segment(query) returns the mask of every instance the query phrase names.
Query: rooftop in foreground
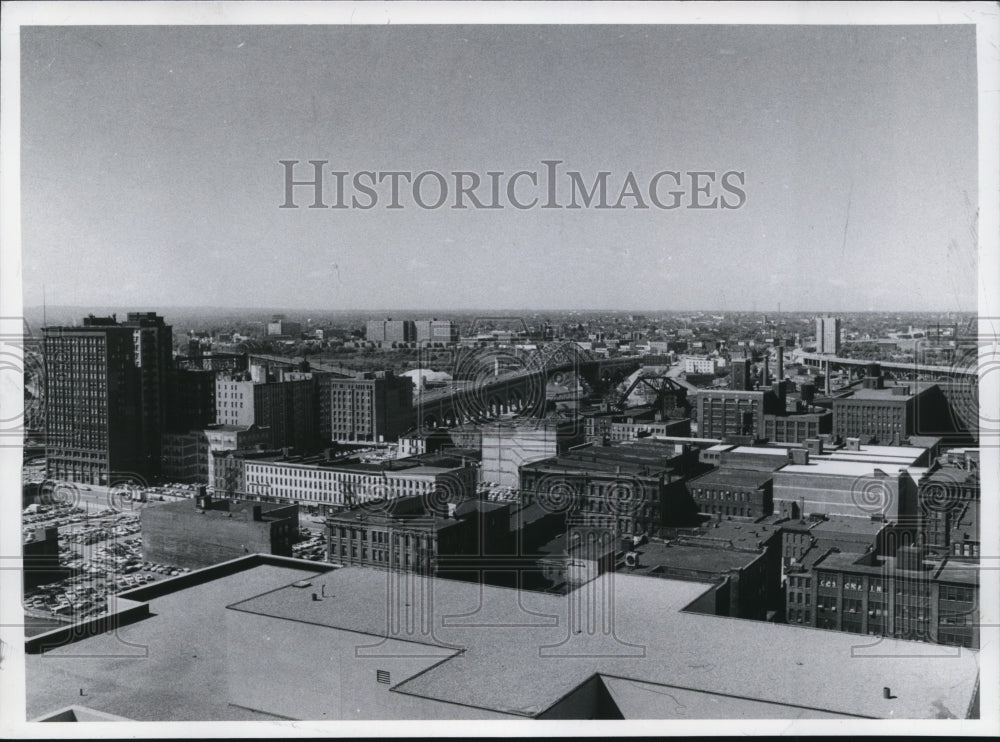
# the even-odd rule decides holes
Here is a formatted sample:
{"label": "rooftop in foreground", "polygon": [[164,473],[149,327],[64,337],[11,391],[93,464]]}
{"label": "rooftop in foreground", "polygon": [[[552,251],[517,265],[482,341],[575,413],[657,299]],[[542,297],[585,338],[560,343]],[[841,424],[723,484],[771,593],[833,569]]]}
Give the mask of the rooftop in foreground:
{"label": "rooftop in foreground", "polygon": [[[83,704],[92,709],[141,721],[172,720],[255,720],[275,717],[230,706],[219,685],[226,672],[227,642],[223,628],[227,604],[263,590],[274,589],[314,575],[318,571],[302,561],[296,566],[257,565],[247,559],[248,568],[149,599],[151,617],[107,633],[103,633],[39,654],[26,654],[27,718],[34,718],[60,707]],[[182,583],[181,577],[159,583],[166,587],[168,582]],[[295,560],[281,560],[294,565]]]}
{"label": "rooftop in foreground", "polygon": [[[977,694],[978,653],[963,649],[712,616],[683,610],[708,590],[707,584],[613,574],[590,582],[564,597],[353,567],[320,573],[248,559],[246,570],[196,583],[149,600],[152,615],[110,633],[100,634],[27,658],[29,718],[79,702],[82,687],[88,708],[141,720],[270,718],[237,706],[226,694],[242,683],[261,688],[270,714],[297,719],[303,695],[327,698],[316,689],[346,688],[375,675],[373,663],[358,652],[391,641],[413,653],[409,660],[393,654],[392,686],[371,686],[387,693],[379,703],[396,704],[398,718],[537,717],[546,715],[598,677],[626,718],[827,718],[837,716],[888,718],[964,718]],[[353,708],[330,702],[328,719],[352,714]],[[587,605],[609,606],[609,613],[588,618]],[[884,698],[885,686],[891,686],[893,698]]]}

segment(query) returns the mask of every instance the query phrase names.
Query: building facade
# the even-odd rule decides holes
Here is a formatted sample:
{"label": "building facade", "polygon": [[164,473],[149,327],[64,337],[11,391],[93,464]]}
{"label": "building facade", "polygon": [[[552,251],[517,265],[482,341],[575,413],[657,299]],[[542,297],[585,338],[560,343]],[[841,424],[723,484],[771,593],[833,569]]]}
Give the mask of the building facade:
{"label": "building facade", "polygon": [[268,336],[276,336],[294,338],[298,338],[302,333],[302,323],[290,321],[282,318],[276,318],[269,322],[267,326],[267,332]]}
{"label": "building facade", "polygon": [[788,414],[766,414],[764,418],[764,437],[772,442],[781,443],[803,443],[808,439],[816,438],[821,435],[831,433],[833,416],[831,411],[826,410],[819,412]]}
{"label": "building facade", "polygon": [[816,319],[816,352],[823,354],[839,355],[841,346],[841,321],[839,318],[826,316],[828,317],[820,317]]}
{"label": "building facade", "polygon": [[734,391],[748,391],[753,389],[752,382],[752,373],[753,365],[751,359],[744,357],[732,358],[730,366],[730,389]]}
{"label": "building facade", "polygon": [[725,360],[718,357],[696,356],[682,356],[681,360],[684,372],[688,374],[713,374],[719,369],[725,367]]}
{"label": "building facade", "polygon": [[373,442],[394,441],[413,426],[414,415],[413,400],[413,383],[409,378],[396,376],[389,371],[364,373],[355,379],[328,379],[330,406],[330,420],[329,424],[331,440],[342,442]]}
{"label": "building facade", "polygon": [[383,320],[369,320],[366,325],[366,339],[371,342],[383,343],[404,342],[415,342],[417,338],[417,332],[415,324],[412,320],[394,320],[390,319]]}
{"label": "building facade", "polygon": [[716,518],[731,518],[755,520],[771,514],[773,510],[772,488],[773,484],[773,472],[737,469],[725,467],[717,469],[687,481],[687,488],[700,513]]}
{"label": "building facade", "polygon": [[700,390],[695,394],[699,437],[724,439],[733,436],[763,438],[766,432],[765,415],[778,412],[779,402],[778,397],[771,391]]}
{"label": "building facade", "polygon": [[874,552],[864,555],[833,552],[816,562],[811,571],[790,574],[788,580],[786,615],[789,622],[838,631],[915,640],[979,649],[978,606],[978,572],[976,565],[953,560],[927,561],[918,547],[902,547],[895,557],[879,557]]}
{"label": "building facade", "polygon": [[981,555],[980,512],[980,484],[978,461],[941,457],[945,464],[936,468],[920,482],[918,494],[918,529],[920,541],[930,551],[941,556],[950,555],[960,558],[978,559]]}
{"label": "building facade", "polygon": [[193,500],[183,500],[142,509],[141,516],[143,559],[152,562],[196,569],[256,553],[292,556],[291,546],[298,540],[298,506],[293,504],[275,505],[217,498],[201,493]]}
{"label": "building facade", "polygon": [[[363,502],[386,500],[415,495],[458,501],[472,497],[476,490],[478,472],[474,467],[456,462],[455,466],[432,466],[411,459],[393,460],[376,463],[340,463],[323,461],[323,457],[244,456],[234,453],[227,457],[217,455],[215,459],[215,485],[217,491],[228,491],[233,487],[241,487],[249,498],[272,502],[292,502],[334,510],[353,507]],[[221,464],[223,458],[232,459]]]}
{"label": "building facade", "polygon": [[419,343],[435,343],[450,344],[457,343],[459,339],[459,329],[457,324],[449,320],[442,320],[432,319],[430,320],[418,320],[414,322],[415,341]]}
{"label": "building facade", "polygon": [[840,438],[858,437],[864,440],[873,440],[879,443],[899,445],[916,433],[916,419],[918,398],[926,389],[917,394],[912,393],[907,385],[884,388],[880,386],[858,390],[847,396],[835,398],[833,402],[833,435]]}
{"label": "building facade", "polygon": [[215,423],[217,417],[215,404],[216,388],[216,372],[209,370],[174,368],[171,375],[170,407],[168,428],[172,432],[184,432],[204,428]]}
{"label": "building facade", "polygon": [[269,446],[290,447],[300,451],[308,451],[318,446],[319,434],[317,382],[312,377],[283,381],[267,381],[256,383],[242,375],[235,375],[216,379],[216,421],[219,425],[240,428],[255,426],[268,429],[270,435]]}
{"label": "building facade", "polygon": [[391,570],[428,574],[474,568],[480,557],[501,556],[492,552],[485,540],[506,535],[510,518],[510,505],[479,503],[475,501],[432,503],[420,495],[399,498],[356,508],[328,517],[326,524],[327,550],[329,561]]}
{"label": "building facade", "polygon": [[665,464],[636,463],[623,456],[619,461],[591,458],[585,449],[570,454],[524,464],[520,468],[521,501],[528,504],[537,502],[549,510],[575,515],[581,525],[604,526],[621,535],[657,534],[663,526],[675,519],[682,519],[689,515],[689,500],[682,477]]}
{"label": "building facade", "polygon": [[792,463],[774,472],[773,496],[775,511],[792,518],[806,517],[811,514],[840,515],[865,518],[880,518],[892,521],[905,520],[916,516],[918,480],[927,470],[903,465],[835,460],[817,460],[804,463]]}
{"label": "building facade", "polygon": [[211,485],[215,482],[214,465],[216,452],[269,446],[272,434],[267,428],[219,425],[213,425],[202,430],[194,430],[187,433],[164,434],[162,450],[162,475],[168,481]]}
{"label": "building facade", "polygon": [[202,431],[192,431],[187,433],[168,433],[163,435],[161,452],[162,460],[162,475],[167,481],[185,483],[208,483],[208,449],[207,442]]}
{"label": "building facade", "polygon": [[523,464],[555,456],[582,442],[583,437],[574,422],[562,423],[550,420],[535,420],[526,422],[500,422],[481,425],[481,447],[482,455],[481,476],[482,482],[491,482],[504,487],[516,488],[519,484],[520,468]]}

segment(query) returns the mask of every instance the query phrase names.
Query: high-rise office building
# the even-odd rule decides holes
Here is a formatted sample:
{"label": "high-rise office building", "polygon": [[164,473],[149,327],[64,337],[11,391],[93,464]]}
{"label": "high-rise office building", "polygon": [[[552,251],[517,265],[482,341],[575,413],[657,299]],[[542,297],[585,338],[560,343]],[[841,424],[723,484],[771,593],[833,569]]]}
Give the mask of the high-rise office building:
{"label": "high-rise office building", "polygon": [[841,322],[839,318],[831,317],[816,317],[816,352],[824,354],[838,355],[841,347],[840,338],[841,326]]}
{"label": "high-rise office building", "polygon": [[116,317],[86,317],[80,327],[44,327],[44,345],[46,380],[46,449],[47,475],[53,478],[93,484],[108,484],[119,478],[135,475],[146,478],[157,477],[160,464],[160,439],[167,423],[169,381],[172,364],[172,328],[154,313],[129,313],[126,322],[118,322]]}

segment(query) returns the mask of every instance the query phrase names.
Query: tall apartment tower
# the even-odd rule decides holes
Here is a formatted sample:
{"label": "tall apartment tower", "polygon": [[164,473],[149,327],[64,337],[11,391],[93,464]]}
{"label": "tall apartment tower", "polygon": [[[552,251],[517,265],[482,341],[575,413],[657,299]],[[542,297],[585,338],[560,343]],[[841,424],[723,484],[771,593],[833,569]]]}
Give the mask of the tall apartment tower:
{"label": "tall apartment tower", "polygon": [[134,475],[149,479],[160,474],[160,440],[168,421],[170,377],[172,365],[172,328],[154,313],[129,313],[126,322],[118,322],[116,317],[86,317],[80,327],[44,327],[44,347],[46,382],[46,449],[47,475],[52,478],[92,484],[111,484],[118,478]]}
{"label": "tall apartment tower", "polygon": [[816,318],[816,353],[838,355],[841,347],[840,340],[841,322],[839,318],[827,316]]}
{"label": "tall apartment tower", "polygon": [[407,377],[398,377],[387,371],[372,372],[353,379],[329,379],[330,417],[330,436],[333,441],[353,442],[358,441],[394,441],[412,426],[414,417],[412,381]]}

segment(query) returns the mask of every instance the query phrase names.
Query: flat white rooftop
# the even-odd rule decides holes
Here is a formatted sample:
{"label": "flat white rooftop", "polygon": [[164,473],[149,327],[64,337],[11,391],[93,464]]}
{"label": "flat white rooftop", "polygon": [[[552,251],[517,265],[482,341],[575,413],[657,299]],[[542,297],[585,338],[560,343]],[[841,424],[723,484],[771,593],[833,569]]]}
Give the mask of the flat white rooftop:
{"label": "flat white rooftop", "polygon": [[[26,658],[29,718],[82,701],[95,710],[139,720],[249,719],[262,717],[227,703],[226,687],[237,652],[263,652],[298,641],[307,625],[322,645],[322,630],[356,632],[358,647],[379,645],[379,636],[405,640],[415,652],[440,659],[393,678],[392,693],[406,694],[419,706],[420,698],[451,703],[459,719],[465,706],[518,717],[537,717],[598,675],[627,718],[824,718],[835,716],[886,718],[964,718],[976,694],[979,653],[965,649],[685,612],[684,608],[710,588],[707,584],[619,574],[602,577],[563,597],[356,567],[319,573],[261,565],[150,599],[150,616],[110,633],[98,634]],[[251,680],[279,698],[292,696],[328,671],[321,663],[303,664],[291,677],[263,676]],[[242,615],[262,627],[261,642],[230,642],[225,627]],[[308,590],[293,585],[306,577]]]}
{"label": "flat white rooftop", "polygon": [[810,459],[809,464],[790,464],[775,472],[776,479],[783,474],[808,474],[853,477],[871,475],[877,470],[881,471],[890,476],[896,476],[907,471],[916,478],[927,471],[927,467],[914,467],[905,463],[877,461],[873,462],[830,459]]}
{"label": "flat white rooftop", "polygon": [[784,447],[767,447],[745,446],[738,446],[732,450],[732,453],[737,453],[761,455],[767,455],[785,458],[788,456],[788,449]]}
{"label": "flat white rooftop", "polygon": [[[526,716],[539,715],[595,674],[731,697],[738,700],[782,705],[804,718],[834,714],[879,718],[939,718],[943,712],[963,719],[974,696],[978,673],[978,653],[935,645],[684,612],[684,608],[710,588],[702,583],[615,574],[585,584],[566,597],[407,575],[406,603],[385,600],[399,589],[387,572],[352,566],[314,578],[312,591],[321,584],[335,600],[313,601],[297,587],[273,591],[230,607],[288,621],[284,631],[294,632],[296,621],[447,647],[461,647],[463,651],[395,685],[394,691],[457,704]],[[428,619],[431,628],[422,638],[411,630]],[[885,699],[882,688],[891,687],[893,698]],[[271,631],[281,630],[279,622],[268,625]]]}

